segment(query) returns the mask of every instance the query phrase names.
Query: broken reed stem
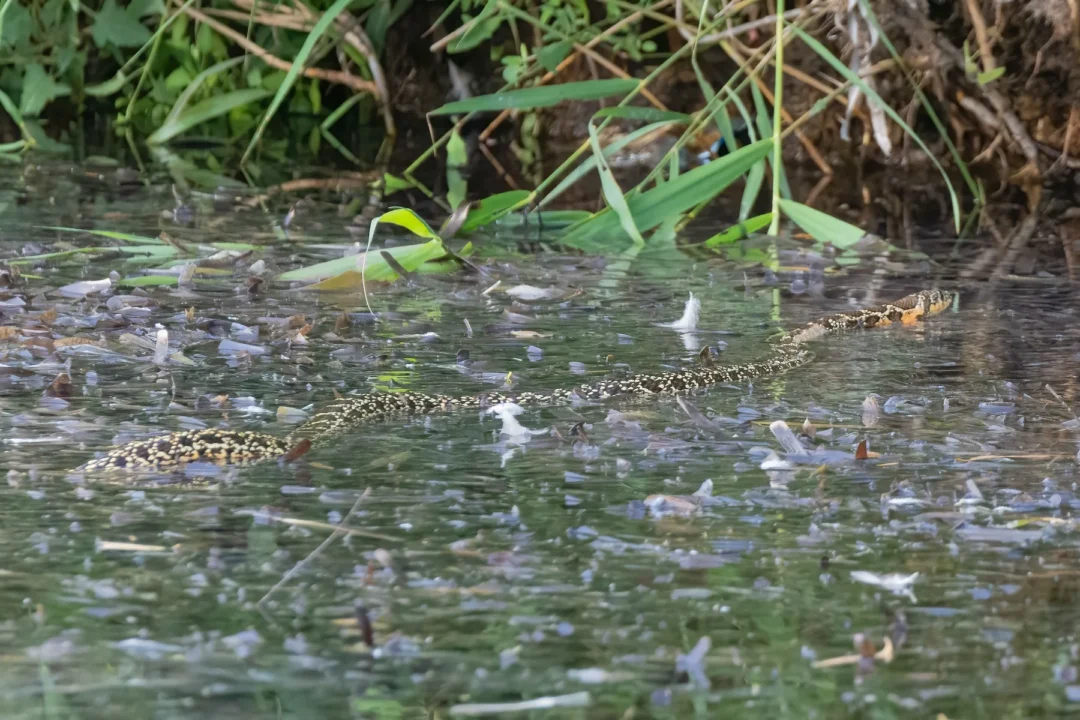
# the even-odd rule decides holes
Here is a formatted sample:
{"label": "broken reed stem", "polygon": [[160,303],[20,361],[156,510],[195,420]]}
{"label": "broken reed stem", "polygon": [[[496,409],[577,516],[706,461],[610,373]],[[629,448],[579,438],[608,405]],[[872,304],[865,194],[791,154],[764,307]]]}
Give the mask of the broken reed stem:
{"label": "broken reed stem", "polygon": [[367,488],[357,499],[352,507],[330,535],[318,547],[302,560],[292,567],[256,604],[261,607],[279,589],[289,582],[291,578],[302,570],[340,536],[347,534],[345,526],[364,500],[370,495],[371,489]]}

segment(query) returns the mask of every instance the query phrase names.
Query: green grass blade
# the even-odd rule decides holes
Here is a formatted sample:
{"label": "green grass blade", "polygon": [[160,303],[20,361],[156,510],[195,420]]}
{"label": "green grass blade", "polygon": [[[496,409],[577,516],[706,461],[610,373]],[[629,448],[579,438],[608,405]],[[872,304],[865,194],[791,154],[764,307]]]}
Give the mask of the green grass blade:
{"label": "green grass blade", "polygon": [[[696,168],[651,190],[628,199],[628,206],[637,228],[641,231],[650,230],[674,215],[680,215],[697,205],[713,198],[746,172],[770,151],[772,144],[772,139],[765,139],[704,165]],[[585,242],[597,237],[609,237],[619,232],[620,221],[612,212],[602,211],[569,229],[564,241],[570,244]]]}
{"label": "green grass blade", "polygon": [[[581,163],[561,181],[552,191],[547,194],[539,204],[541,208],[547,205],[558,197],[596,167],[596,160],[595,156],[590,156]],[[607,146],[603,150],[605,157],[610,157],[618,152],[631,143],[642,137],[671,123],[671,121],[664,121],[651,124],[638,129],[624,136]]]}
{"label": "green grass blade", "polygon": [[860,5],[866,12],[869,21],[877,31],[881,40],[893,58],[903,70],[908,81],[918,99],[946,145],[955,164],[973,196],[978,200],[981,194],[979,187],[950,137],[947,129],[923,91],[900,54],[884,32],[869,3],[864,0],[860,0]]}
{"label": "green grass blade", "polygon": [[880,97],[859,75],[852,71],[830,51],[814,38],[794,23],[790,28],[799,37],[816,53],[848,81],[859,88],[870,100],[874,102],[916,142],[939,171],[948,188],[952,206],[956,231],[959,232],[962,217],[958,196],[950,179],[935,155],[916,132],[905,122],[901,116]]}
{"label": "green grass blade", "polygon": [[739,218],[740,222],[746,221],[756,201],[763,183],[765,170],[765,162],[757,162],[748,172],[740,205]]}
{"label": "green grass blade", "polygon": [[783,213],[819,242],[823,243],[828,242],[838,248],[845,250],[850,248],[866,235],[865,231],[857,227],[821,211],[791,200],[781,199],[779,205]]}
{"label": "green grass blade", "polygon": [[479,96],[446,104],[432,111],[429,115],[465,114],[475,112],[500,111],[506,109],[528,109],[553,106],[565,100],[594,100],[631,92],[638,87],[639,81],[634,79],[605,79],[526,88]]}
{"label": "green grass blade", "polygon": [[245,164],[253,150],[260,140],[265,129],[268,124],[286,98],[309,59],[316,44],[333,24],[339,14],[349,7],[353,0],[337,0],[330,8],[323,13],[310,32],[300,50],[292,60],[292,65],[278,89],[255,133],[248,145],[241,159],[241,164]]}
{"label": "green grass blade", "polygon": [[625,106],[614,106],[600,109],[593,115],[594,119],[612,117],[622,119],[655,123],[662,123],[673,122],[689,124],[694,118],[689,114],[672,111],[664,111],[651,107]]}
{"label": "green grass blade", "polygon": [[147,139],[148,145],[162,145],[202,123],[224,115],[236,108],[255,103],[269,96],[270,91],[262,89],[242,89],[211,97],[192,106],[179,115],[173,122],[164,124]]}
{"label": "green grass blade", "polygon": [[550,210],[541,212],[535,212],[527,214],[521,213],[510,213],[502,216],[498,221],[498,226],[511,229],[516,229],[525,226],[532,226],[547,231],[553,231],[562,230],[582,222],[593,215],[587,211],[581,210]]}
{"label": "green grass blade", "polygon": [[85,233],[102,237],[124,241],[139,245],[163,245],[167,243],[157,237],[144,236],[105,230],[90,230],[78,228],[61,226],[37,226],[42,229],[68,232]]}
{"label": "green grass blade", "polygon": [[243,62],[244,58],[240,57],[232,58],[216,63],[199,73],[185,88],[179,96],[162,124],[163,127],[174,124],[205,80]]}
{"label": "green grass blade", "polygon": [[623,229],[637,245],[645,245],[644,239],[636,226],[625,197],[604,156],[595,125],[590,121],[588,127],[591,147],[601,181],[601,187],[607,205],[615,212]]}
{"label": "green grass blade", "polygon": [[30,146],[35,145],[35,141],[32,134],[26,125],[21,113],[18,108],[6,93],[0,89],[0,104],[13,120],[19,129],[25,142]]}

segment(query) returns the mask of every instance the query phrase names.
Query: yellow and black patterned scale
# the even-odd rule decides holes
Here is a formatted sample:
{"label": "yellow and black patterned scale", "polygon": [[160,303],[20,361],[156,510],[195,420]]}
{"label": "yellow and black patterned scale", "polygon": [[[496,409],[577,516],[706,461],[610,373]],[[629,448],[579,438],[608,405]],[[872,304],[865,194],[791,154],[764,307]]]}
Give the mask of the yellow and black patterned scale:
{"label": "yellow and black patterned scale", "polygon": [[830,334],[852,329],[881,327],[898,323],[908,325],[945,310],[954,302],[952,293],[931,290],[909,295],[897,301],[822,318],[784,336],[772,346],[770,353],[760,360],[746,364],[700,367],[655,374],[643,374],[539,393],[487,393],[454,397],[410,392],[393,393],[377,392],[342,398],[331,403],[298,428],[294,434],[284,438],[260,432],[210,429],[178,432],[122,445],[83,465],[79,471],[158,469],[195,461],[228,464],[243,464],[288,456],[299,444],[322,443],[364,422],[393,415],[420,414],[464,408],[483,408],[507,401],[525,405],[554,405],[578,399],[596,401],[622,396],[678,395],[722,383],[736,383],[778,374],[806,363],[812,358],[806,344]]}

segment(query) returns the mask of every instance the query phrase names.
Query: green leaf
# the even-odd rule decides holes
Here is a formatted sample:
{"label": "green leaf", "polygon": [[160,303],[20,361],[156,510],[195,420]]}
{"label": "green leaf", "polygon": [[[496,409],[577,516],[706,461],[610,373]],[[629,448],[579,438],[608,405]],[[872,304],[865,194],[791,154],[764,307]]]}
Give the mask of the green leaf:
{"label": "green leaf", "polygon": [[413,183],[390,173],[384,173],[383,180],[384,194],[388,195],[414,187]]}
{"label": "green leaf", "polygon": [[[771,150],[772,138],[761,140],[707,164],[696,168],[651,190],[636,195],[628,200],[628,206],[639,231],[648,231],[676,213],[680,214],[718,195]],[[563,242],[593,245],[601,239],[606,239],[618,234],[620,223],[614,213],[602,211],[568,230]]]}
{"label": "green leaf", "polygon": [[165,5],[163,0],[132,0],[128,7],[128,12],[133,15],[140,18],[153,15],[161,15],[165,13]]}
{"label": "green leaf", "polygon": [[755,203],[763,183],[765,168],[765,162],[763,161],[752,166],[747,174],[740,206],[739,217],[740,221],[746,221]]}
{"label": "green leaf", "polygon": [[594,113],[593,119],[612,117],[623,119],[656,123],[669,123],[674,122],[688,124],[694,119],[689,114],[671,111],[663,111],[653,107],[637,106],[613,106],[608,108],[603,108]]}
{"label": "green leaf", "polygon": [[90,230],[79,228],[60,226],[38,226],[42,229],[78,233],[85,233],[102,237],[124,241],[139,245],[166,245],[164,241],[156,237],[143,236],[104,230]]}
{"label": "green leaf", "polygon": [[2,29],[0,29],[0,47],[9,47],[21,52],[31,47],[31,38],[34,31],[34,21],[28,9],[22,3],[6,0],[0,10],[0,18],[2,18]]}
{"label": "green leaf", "polygon": [[404,228],[413,234],[423,238],[438,239],[439,237],[422,218],[410,209],[397,207],[376,218],[377,224],[391,224]]}
{"label": "green leaf", "polygon": [[513,190],[490,196],[480,201],[471,208],[467,218],[458,234],[467,234],[493,222],[500,218],[529,197],[530,193],[524,190]]}
{"label": "green leaf", "polygon": [[549,72],[555,72],[560,64],[569,54],[573,47],[573,42],[566,40],[561,40],[547,45],[541,48],[536,54],[538,62]]}
{"label": "green leaf", "polygon": [[591,213],[583,210],[550,210],[541,212],[533,212],[528,214],[516,213],[505,214],[498,218],[498,225],[507,228],[516,228],[527,224],[537,226],[549,230],[559,230],[579,223],[591,217]]}
{"label": "green leaf", "polygon": [[111,79],[99,84],[87,86],[83,89],[87,95],[95,97],[108,97],[118,92],[126,83],[128,79],[126,75],[120,70]]}
{"label": "green leaf", "polygon": [[503,22],[503,17],[498,8],[498,0],[489,0],[471,27],[461,36],[453,40],[447,47],[447,52],[452,54],[471,50],[490,38]]}
{"label": "green leaf", "polygon": [[608,205],[616,214],[623,229],[636,245],[645,245],[644,239],[636,225],[627,203],[626,199],[605,158],[599,140],[599,136],[594,124],[590,120],[588,127],[591,147],[601,181],[602,192]]}
{"label": "green leaf", "polygon": [[99,48],[111,44],[117,48],[140,47],[151,39],[152,34],[140,21],[137,7],[133,13],[131,7],[123,8],[118,7],[115,0],[106,0],[95,17],[90,30],[95,43]]}
{"label": "green leaf", "polygon": [[441,241],[437,238],[424,243],[393,247],[385,250],[375,250],[290,271],[276,277],[280,281],[320,281],[304,289],[333,291],[338,290],[352,290],[362,287],[364,276],[368,282],[391,281],[398,277],[397,273],[380,254],[387,251],[407,272],[419,271],[423,264],[446,254]]}
{"label": "green leaf", "polygon": [[980,86],[984,86],[998,79],[1004,75],[1006,70],[1004,66],[1000,66],[991,70],[978,73],[977,77],[977,81]]}
{"label": "green leaf", "polygon": [[402,246],[381,250],[373,250],[353,256],[336,259],[281,274],[276,279],[283,282],[306,281],[321,281],[304,289],[327,290],[352,290],[361,287],[365,277],[368,281],[389,281],[397,278],[397,273],[380,254],[387,251],[406,271],[418,271],[424,263],[444,256],[446,251],[440,238],[421,217],[411,210],[404,208],[395,208],[373,220],[369,233],[372,237],[378,224],[390,224],[405,228],[415,235],[430,240],[426,243]]}
{"label": "green leaf", "polygon": [[[241,164],[246,164],[251,153],[260,140],[267,125],[286,98],[309,59],[315,46],[337,19],[338,15],[348,8],[354,0],[336,0],[319,18],[307,36],[300,50],[291,60],[291,66],[283,81],[274,96],[269,107],[249,143],[241,159]],[[382,101],[389,101],[385,97]]]}
{"label": "green leaf", "polygon": [[841,249],[848,249],[866,235],[863,230],[828,214],[797,202],[785,199],[781,199],[779,204],[782,212],[816,240],[822,243],[828,242]]}
{"label": "green leaf", "polygon": [[146,140],[149,145],[158,145],[166,143],[177,136],[202,123],[224,115],[234,109],[258,102],[270,96],[270,92],[262,89],[244,89],[213,96],[192,106],[171,121],[167,121]]}
{"label": "green leaf", "polygon": [[29,63],[25,67],[20,105],[20,112],[25,116],[36,117],[47,104],[56,98],[70,94],[70,87],[65,84],[56,82],[39,63]]}
{"label": "green leaf", "polygon": [[179,277],[174,275],[142,275],[140,276],[131,276],[125,277],[118,281],[117,285],[121,287],[149,287],[172,286],[178,285]]}
{"label": "green leaf", "polygon": [[162,125],[168,125],[175,122],[183,112],[194,95],[206,80],[221,72],[230,69],[243,61],[242,56],[216,63],[205,69],[193,78],[188,74],[187,70],[181,67],[173,71],[166,79],[166,86],[170,89],[180,89],[173,86],[169,83],[180,83],[184,89],[178,97]]}
{"label": "green leaf", "polygon": [[770,224],[773,213],[769,212],[743,221],[711,237],[703,243],[707,247],[714,247],[731,244],[765,228]]}
{"label": "green leaf", "polygon": [[449,103],[428,114],[433,115],[460,114],[475,112],[498,111],[506,109],[527,109],[553,106],[565,100],[591,100],[629,93],[638,86],[639,81],[634,79],[605,79],[526,88],[479,96]]}

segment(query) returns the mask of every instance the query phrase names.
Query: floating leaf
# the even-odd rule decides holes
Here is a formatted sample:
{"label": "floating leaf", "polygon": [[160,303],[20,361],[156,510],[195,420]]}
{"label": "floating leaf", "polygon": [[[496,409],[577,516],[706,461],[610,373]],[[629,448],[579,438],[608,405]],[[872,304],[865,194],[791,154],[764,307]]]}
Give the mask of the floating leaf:
{"label": "floating leaf", "polygon": [[176,275],[142,275],[140,276],[132,276],[126,277],[118,281],[117,285],[121,287],[147,287],[174,286],[178,285],[179,277]]}
{"label": "floating leaf", "polygon": [[390,281],[398,279],[398,273],[386,261],[382,256],[383,252],[390,254],[403,269],[409,272],[420,271],[424,263],[446,255],[441,240],[435,239],[425,243],[398,247],[377,251],[373,250],[347,259],[352,261],[351,267],[335,275],[313,285],[309,285],[304,289],[327,291],[355,290],[361,288],[366,277],[367,282]]}
{"label": "floating leaf", "polygon": [[157,237],[144,236],[105,230],[91,230],[71,227],[59,226],[38,226],[45,229],[67,232],[86,233],[98,236],[144,245],[165,245],[165,241]]}

